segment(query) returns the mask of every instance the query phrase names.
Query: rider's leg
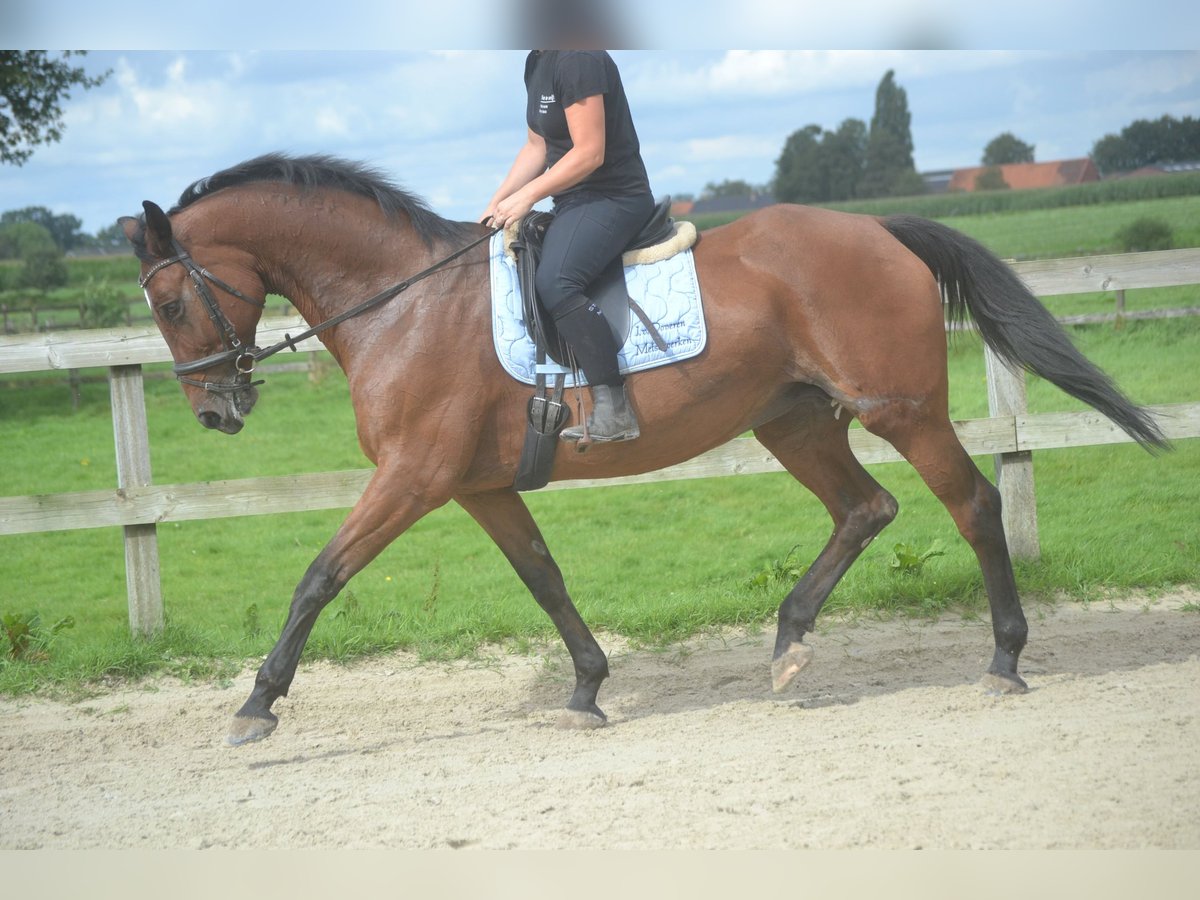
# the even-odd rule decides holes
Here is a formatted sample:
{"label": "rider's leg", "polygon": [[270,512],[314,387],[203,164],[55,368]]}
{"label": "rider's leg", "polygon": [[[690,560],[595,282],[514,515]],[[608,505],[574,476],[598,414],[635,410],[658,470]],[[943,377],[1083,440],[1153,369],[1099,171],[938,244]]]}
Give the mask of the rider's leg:
{"label": "rider's leg", "polygon": [[[625,396],[624,381],[618,368],[616,339],[601,311],[589,301],[585,291],[606,266],[614,260],[634,238],[653,210],[653,199],[649,196],[621,199],[594,197],[561,204],[547,233],[537,276],[538,295],[553,317],[560,334],[572,350],[593,391],[593,411],[586,431],[595,440],[628,440],[638,436],[638,426]],[[580,440],[585,430],[579,425],[562,432],[564,440]]]}

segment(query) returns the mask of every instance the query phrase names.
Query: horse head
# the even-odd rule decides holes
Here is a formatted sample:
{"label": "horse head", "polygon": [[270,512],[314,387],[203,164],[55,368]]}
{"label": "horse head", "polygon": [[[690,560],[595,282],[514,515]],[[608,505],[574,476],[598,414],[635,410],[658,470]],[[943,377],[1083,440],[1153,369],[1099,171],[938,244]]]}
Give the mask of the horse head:
{"label": "horse head", "polygon": [[263,309],[266,290],[247,252],[217,239],[210,228],[183,230],[186,241],[181,241],[168,214],[151,201],[143,202],[144,215],[118,220],[142,264],[139,280],[156,323],[175,360],[174,371],[200,423],[228,434],[238,433],[257,400],[257,390],[251,377],[256,361],[255,330]]}

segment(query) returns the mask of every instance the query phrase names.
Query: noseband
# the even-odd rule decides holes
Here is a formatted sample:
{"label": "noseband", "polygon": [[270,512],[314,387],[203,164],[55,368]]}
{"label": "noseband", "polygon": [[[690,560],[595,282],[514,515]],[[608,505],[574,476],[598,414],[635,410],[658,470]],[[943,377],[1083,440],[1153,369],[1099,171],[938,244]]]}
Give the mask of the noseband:
{"label": "noseband", "polygon": [[[172,245],[177,255],[158,262],[138,281],[143,290],[158,271],[176,263],[182,264],[187,271],[209,317],[221,338],[225,350],[187,363],[176,363],[173,367],[174,374],[181,383],[199,387],[214,393],[239,393],[263,382],[251,382],[250,377],[259,358],[257,347],[249,348],[240,340],[234,327],[217,302],[210,288],[208,282],[240,300],[259,309],[265,308],[265,302],[250,297],[197,264],[177,241],[173,240]],[[230,361],[238,374],[234,383],[201,381],[186,376]]]}

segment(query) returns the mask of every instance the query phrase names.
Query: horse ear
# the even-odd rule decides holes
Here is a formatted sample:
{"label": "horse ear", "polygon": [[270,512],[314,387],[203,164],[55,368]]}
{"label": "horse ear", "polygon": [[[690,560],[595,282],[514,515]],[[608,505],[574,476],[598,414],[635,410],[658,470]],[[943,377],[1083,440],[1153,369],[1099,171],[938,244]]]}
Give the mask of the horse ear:
{"label": "horse ear", "polygon": [[173,254],[172,237],[172,229],[169,219],[164,211],[151,201],[143,201],[146,224],[146,244],[149,251],[159,258],[167,258]]}
{"label": "horse ear", "polygon": [[128,216],[118,218],[117,223],[122,229],[129,242],[136,247],[140,246],[144,244],[144,238],[142,234],[142,226],[138,219]]}

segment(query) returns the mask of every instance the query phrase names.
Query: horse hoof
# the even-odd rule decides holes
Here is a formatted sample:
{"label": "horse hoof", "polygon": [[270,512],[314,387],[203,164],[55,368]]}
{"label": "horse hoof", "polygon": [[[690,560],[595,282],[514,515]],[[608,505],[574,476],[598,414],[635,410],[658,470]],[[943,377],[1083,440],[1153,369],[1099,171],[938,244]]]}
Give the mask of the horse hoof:
{"label": "horse hoof", "polygon": [[981,684],[987,694],[997,695],[1022,694],[1028,692],[1028,685],[1017,675],[1001,675],[989,672],[985,674],[981,680]]}
{"label": "horse hoof", "polygon": [[601,728],[607,725],[607,718],[598,708],[593,711],[566,709],[562,711],[556,724],[558,728],[566,730],[588,730]]}
{"label": "horse hoof", "polygon": [[268,717],[256,717],[238,716],[234,717],[229,731],[226,737],[226,742],[233,747],[265,739],[274,731],[278,723],[278,717],[268,712]]}
{"label": "horse hoof", "polygon": [[774,660],[771,666],[773,691],[779,693],[789,686],[799,672],[811,662],[814,650],[809,646],[800,642],[793,642],[786,651]]}

